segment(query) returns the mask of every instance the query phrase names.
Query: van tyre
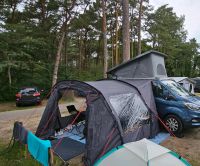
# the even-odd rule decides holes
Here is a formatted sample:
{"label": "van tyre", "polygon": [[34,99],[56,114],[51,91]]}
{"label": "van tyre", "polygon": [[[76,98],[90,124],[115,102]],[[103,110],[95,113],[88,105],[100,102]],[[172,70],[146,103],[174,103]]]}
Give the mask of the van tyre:
{"label": "van tyre", "polygon": [[182,134],[183,129],[183,125],[181,120],[180,119],[180,118],[175,115],[170,115],[166,116],[164,120],[165,124],[176,136],[180,135],[181,132]]}

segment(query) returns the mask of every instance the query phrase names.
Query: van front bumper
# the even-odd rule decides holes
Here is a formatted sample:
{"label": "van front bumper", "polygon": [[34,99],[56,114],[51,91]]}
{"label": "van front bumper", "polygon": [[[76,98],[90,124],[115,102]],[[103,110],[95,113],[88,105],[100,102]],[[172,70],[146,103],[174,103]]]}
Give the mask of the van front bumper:
{"label": "van front bumper", "polygon": [[198,111],[193,111],[189,110],[188,112],[188,116],[187,120],[184,120],[183,124],[184,122],[184,128],[187,128],[200,127],[200,112],[199,111],[197,112]]}

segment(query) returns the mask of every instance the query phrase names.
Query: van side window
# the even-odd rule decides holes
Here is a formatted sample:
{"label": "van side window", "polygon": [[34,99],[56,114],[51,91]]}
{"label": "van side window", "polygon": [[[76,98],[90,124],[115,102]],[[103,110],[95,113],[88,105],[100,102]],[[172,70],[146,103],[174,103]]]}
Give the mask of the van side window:
{"label": "van side window", "polygon": [[153,92],[155,97],[157,97],[164,98],[164,94],[168,93],[167,92],[166,88],[165,88],[161,85],[158,83],[153,83]]}

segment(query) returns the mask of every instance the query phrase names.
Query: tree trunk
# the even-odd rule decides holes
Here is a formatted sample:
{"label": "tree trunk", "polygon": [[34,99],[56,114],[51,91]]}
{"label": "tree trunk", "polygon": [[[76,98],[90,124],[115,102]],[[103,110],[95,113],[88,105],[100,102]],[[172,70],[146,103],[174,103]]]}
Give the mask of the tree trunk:
{"label": "tree trunk", "polygon": [[56,59],[54,67],[53,76],[52,83],[52,87],[56,84],[57,80],[57,77],[59,65],[61,56],[61,52],[63,47],[63,44],[65,36],[65,32],[62,32],[58,47],[57,54],[56,55]]}
{"label": "tree trunk", "polygon": [[122,0],[122,6],[123,14],[122,27],[123,43],[123,62],[128,61],[130,58],[130,38],[129,27],[130,29],[129,25],[130,27],[129,16],[129,0]]}
{"label": "tree trunk", "polygon": [[118,49],[119,51],[118,46],[118,37],[119,39],[118,31],[119,27],[118,26],[118,3],[116,3],[116,8],[115,9],[116,15],[116,19],[115,17],[116,21],[116,31],[115,46],[115,64],[118,65],[119,63],[119,56]]}
{"label": "tree trunk", "polygon": [[131,11],[131,47],[130,45],[131,49],[131,53],[130,54],[132,55],[130,55],[132,59],[134,56],[134,39],[133,41],[134,37],[134,34],[135,36],[134,31],[133,19],[134,17],[134,13],[133,9],[134,9],[132,6]]}
{"label": "tree trunk", "polygon": [[137,56],[137,51],[136,38],[136,34],[134,34],[133,43],[134,41],[133,45],[134,51],[134,56]]}
{"label": "tree trunk", "polygon": [[61,52],[62,50],[65,37],[65,34],[67,30],[67,25],[70,20],[72,15],[71,16],[71,11],[72,11],[75,5],[76,1],[77,0],[72,0],[70,1],[71,5],[68,9],[68,6],[64,6],[66,7],[65,10],[65,20],[62,25],[60,29],[60,32],[61,34],[59,42],[57,51],[56,55],[56,59],[53,72],[52,85],[52,87],[56,84],[58,76],[58,70],[60,62],[61,56]]}
{"label": "tree trunk", "polygon": [[102,25],[103,38],[103,42],[104,58],[104,74],[103,72],[104,78],[107,78],[107,74],[106,74],[108,67],[108,57],[107,42],[107,33],[106,18],[106,0],[102,0],[102,8],[103,12]]}
{"label": "tree trunk", "polygon": [[43,24],[46,17],[46,11],[45,2],[46,4],[45,0],[40,0],[42,1],[38,1],[41,3],[41,10],[42,18],[42,22]]}
{"label": "tree trunk", "polygon": [[68,9],[66,5],[65,14],[65,20],[62,25],[60,29],[61,36],[59,42],[57,51],[55,64],[54,67],[52,82],[52,87],[56,84],[57,80],[58,70],[61,57],[61,52],[63,47],[63,43],[65,38],[66,28],[67,30],[67,24],[68,22],[71,18],[71,12],[75,5],[76,1],[77,0],[74,0],[70,1],[71,5]]}
{"label": "tree trunk", "polygon": [[67,36],[65,33],[65,51],[64,55],[65,61],[65,72],[67,77],[68,65],[68,53],[67,55],[68,48],[67,50],[68,47],[67,46],[68,42],[67,44],[68,38],[67,40]]}
{"label": "tree trunk", "polygon": [[[114,23],[112,18],[111,23],[110,29],[111,41],[111,53],[112,63],[111,65],[113,68],[114,64],[114,27],[113,23]],[[111,10],[111,15],[113,15],[113,13]]]}
{"label": "tree trunk", "polygon": [[113,32],[113,28],[111,31],[111,49],[112,63],[112,68],[114,65],[114,40],[113,37],[114,39],[113,35],[114,33]]}
{"label": "tree trunk", "polygon": [[88,67],[88,60],[87,53],[88,49],[87,51],[88,37],[88,29],[85,29],[83,43],[83,49],[82,54],[83,52],[82,56],[83,54],[83,64],[82,62],[83,66],[83,68],[85,71]]}
{"label": "tree trunk", "polygon": [[138,25],[138,55],[141,54],[141,24],[142,12],[143,0],[140,0],[139,12]]}
{"label": "tree trunk", "polygon": [[8,69],[8,75],[9,83],[9,87],[11,87],[12,83],[11,72],[11,68],[9,64]]}
{"label": "tree trunk", "polygon": [[80,29],[79,45],[79,71],[81,71],[82,67],[82,55],[83,57],[82,52],[83,52],[82,45],[82,41],[83,43],[82,38],[82,33]]}

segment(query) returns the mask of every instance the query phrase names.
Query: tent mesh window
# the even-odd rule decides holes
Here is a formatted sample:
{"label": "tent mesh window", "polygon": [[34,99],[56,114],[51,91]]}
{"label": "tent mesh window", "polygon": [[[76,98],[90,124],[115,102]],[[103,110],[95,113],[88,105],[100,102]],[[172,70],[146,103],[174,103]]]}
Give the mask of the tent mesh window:
{"label": "tent mesh window", "polygon": [[157,67],[157,74],[160,75],[166,75],[166,72],[164,66],[162,64],[158,64]]}
{"label": "tent mesh window", "polygon": [[150,114],[147,108],[141,99],[138,94],[129,93],[127,94],[123,94],[112,96],[109,99],[111,104],[118,116],[124,133],[131,131],[133,131],[142,125],[149,123],[150,115]]}

